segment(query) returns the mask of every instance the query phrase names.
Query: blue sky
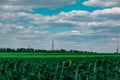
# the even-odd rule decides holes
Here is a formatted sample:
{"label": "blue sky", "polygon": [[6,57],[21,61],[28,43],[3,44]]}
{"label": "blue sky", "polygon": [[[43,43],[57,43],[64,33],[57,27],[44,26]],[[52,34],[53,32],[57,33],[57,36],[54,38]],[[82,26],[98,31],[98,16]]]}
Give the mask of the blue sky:
{"label": "blue sky", "polygon": [[82,3],[86,0],[77,0],[76,3],[64,6],[64,7],[59,8],[55,9],[42,8],[38,8],[32,9],[35,11],[32,13],[38,13],[44,15],[52,15],[59,14],[61,12],[69,12],[73,10],[86,10],[91,12],[98,9],[104,9],[101,7],[95,7],[89,6],[85,6],[82,4],[80,3]]}
{"label": "blue sky", "polygon": [[64,49],[71,50],[69,49],[81,50],[85,51],[85,50],[89,51],[91,47],[93,51],[100,52],[115,52],[116,47],[119,45],[120,41],[120,1],[118,0],[55,0],[57,1],[51,0],[4,0],[0,0],[0,47],[4,47],[17,48],[23,47],[27,48],[30,44],[32,48],[47,49],[51,49],[51,42],[53,38],[55,41],[55,49]]}

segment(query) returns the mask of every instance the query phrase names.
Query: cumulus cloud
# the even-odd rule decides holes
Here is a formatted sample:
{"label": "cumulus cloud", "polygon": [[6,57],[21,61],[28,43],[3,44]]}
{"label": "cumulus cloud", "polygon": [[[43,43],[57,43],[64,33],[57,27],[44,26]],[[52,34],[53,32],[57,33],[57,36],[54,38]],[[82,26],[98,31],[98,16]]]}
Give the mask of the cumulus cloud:
{"label": "cumulus cloud", "polygon": [[[83,45],[86,44],[86,46],[93,45],[93,47],[98,46],[102,47],[102,44],[110,45],[111,42],[112,43],[112,40],[117,41],[120,37],[120,31],[119,33],[120,27],[120,8],[118,7],[115,7],[106,9],[101,10],[97,10],[92,12],[78,10],[74,10],[69,12],[62,12],[58,14],[50,16],[46,16],[39,14],[35,14],[21,11],[15,12],[17,11],[0,11],[0,19],[1,17],[0,24],[0,41],[4,42],[2,43],[0,43],[1,45],[5,45],[7,46],[9,42],[9,46],[15,46],[20,45],[21,47],[26,45],[29,44],[34,45],[35,48],[39,48],[37,47],[43,48],[48,48],[50,47],[51,39],[54,37],[56,40],[57,45],[58,43],[58,48],[62,48],[62,42],[65,44],[65,42],[72,42],[71,45],[75,44],[74,45],[74,48],[82,47],[86,47]],[[66,44],[70,45],[70,43],[66,43]],[[83,46],[78,46],[81,45]]]}
{"label": "cumulus cloud", "polygon": [[[75,10],[68,12],[61,12],[60,14],[51,16],[44,16],[39,14],[35,14],[24,12],[0,12],[0,17],[2,22],[1,22],[0,26],[8,26],[8,28],[13,28],[13,26],[16,30],[18,26],[19,31],[20,30],[24,29],[27,31],[31,31],[30,30],[29,26],[32,26],[31,30],[33,29],[38,30],[36,29],[41,30],[45,28],[52,27],[50,28],[55,27],[59,27],[57,28],[66,27],[74,27],[72,28],[80,30],[83,34],[83,32],[87,33],[86,32],[92,33],[94,31],[90,28],[101,27],[116,27],[120,26],[120,17],[119,19],[120,13],[120,8],[116,7],[114,8],[108,9],[98,10],[91,12],[85,11]],[[24,28],[28,28],[26,29]],[[2,23],[3,22],[5,23]],[[13,24],[10,24],[11,23]]]}
{"label": "cumulus cloud", "polygon": [[52,0],[0,0],[0,9],[5,10],[24,10],[32,8],[45,8],[54,9],[66,6],[67,5],[73,4],[76,3],[76,0],[58,0],[52,1],[54,0],[50,1]]}
{"label": "cumulus cloud", "polygon": [[84,2],[83,1],[83,5],[88,6],[101,7],[120,7],[119,3],[120,5],[120,0],[88,0]]}
{"label": "cumulus cloud", "polygon": [[111,16],[113,15],[114,17],[115,15],[120,16],[120,8],[118,7],[114,7],[112,8],[101,10],[97,10],[92,13],[94,15],[99,16],[103,16],[101,15],[106,16],[108,16],[106,15]]}

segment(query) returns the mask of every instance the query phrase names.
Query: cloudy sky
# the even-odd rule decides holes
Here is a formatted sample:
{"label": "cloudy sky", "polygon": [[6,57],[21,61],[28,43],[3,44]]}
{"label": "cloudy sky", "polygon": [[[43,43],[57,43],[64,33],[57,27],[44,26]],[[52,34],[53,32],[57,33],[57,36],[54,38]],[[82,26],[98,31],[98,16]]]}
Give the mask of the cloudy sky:
{"label": "cloudy sky", "polygon": [[55,49],[64,49],[71,50],[69,49],[81,50],[85,50],[89,51],[91,47],[92,51],[102,52],[115,52],[116,47],[119,46],[120,40],[120,0],[0,0],[0,47],[18,48],[22,47],[27,48],[29,44],[32,48],[47,49],[51,49],[51,42],[53,38],[55,41]]}

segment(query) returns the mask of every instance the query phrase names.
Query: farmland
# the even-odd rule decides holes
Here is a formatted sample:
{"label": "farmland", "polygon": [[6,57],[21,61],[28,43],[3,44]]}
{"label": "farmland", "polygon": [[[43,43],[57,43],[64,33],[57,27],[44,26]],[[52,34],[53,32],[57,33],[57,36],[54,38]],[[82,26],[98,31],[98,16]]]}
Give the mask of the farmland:
{"label": "farmland", "polygon": [[44,53],[0,53],[0,76],[1,74],[0,80],[120,80],[120,55],[118,54],[96,54],[64,54],[50,53],[52,54]]}
{"label": "farmland", "polygon": [[81,53],[83,54],[77,53],[73,53],[75,54],[69,53],[71,54],[65,53],[67,54],[63,53],[15,53],[9,52],[11,53],[6,53],[2,52],[1,54],[0,52],[0,58],[65,58],[63,57],[68,58],[81,58],[86,57],[84,58],[89,57],[116,57],[120,58],[120,54],[106,53],[107,54],[103,53],[93,54],[95,53],[91,54],[92,53],[88,54],[90,53],[86,54],[88,53],[85,54]]}

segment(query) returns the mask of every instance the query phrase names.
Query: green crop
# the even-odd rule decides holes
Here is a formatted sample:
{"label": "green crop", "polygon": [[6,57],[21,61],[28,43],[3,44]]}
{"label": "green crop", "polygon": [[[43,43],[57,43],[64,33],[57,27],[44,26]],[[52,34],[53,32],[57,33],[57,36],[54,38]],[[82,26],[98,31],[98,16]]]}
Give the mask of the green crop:
{"label": "green crop", "polygon": [[92,58],[57,58],[59,59],[53,58],[17,58],[1,58],[0,61],[0,80],[120,80],[120,58],[116,58],[108,57],[110,58],[104,57],[106,58],[99,58],[96,57]]}

